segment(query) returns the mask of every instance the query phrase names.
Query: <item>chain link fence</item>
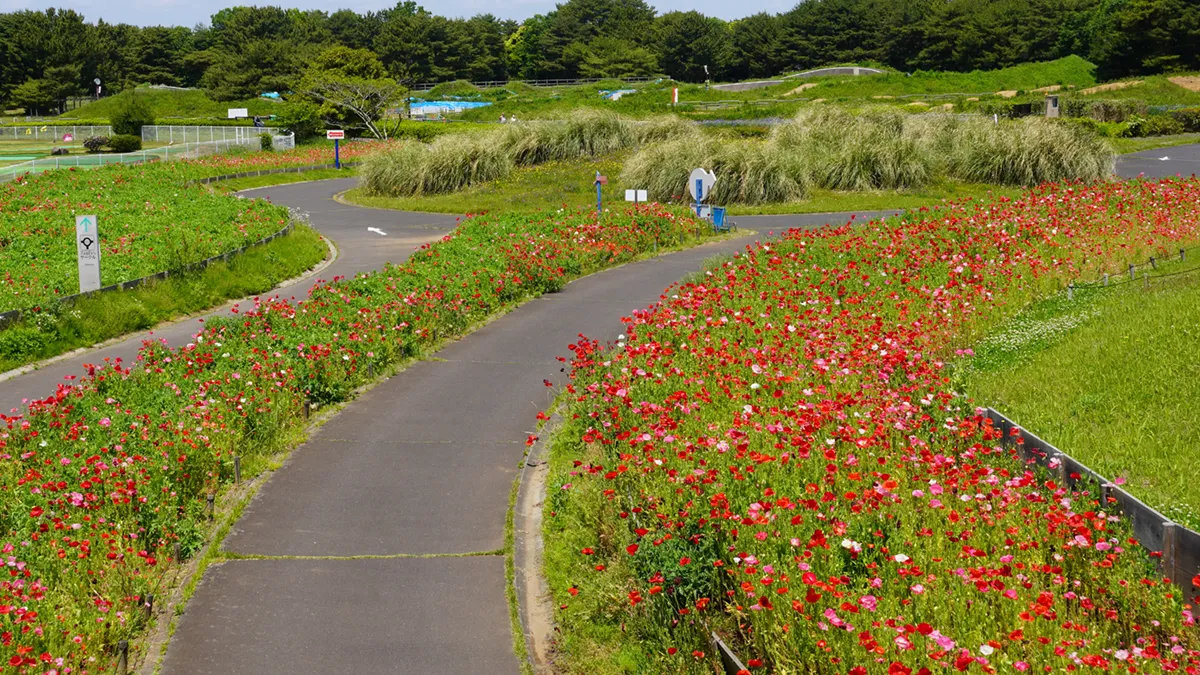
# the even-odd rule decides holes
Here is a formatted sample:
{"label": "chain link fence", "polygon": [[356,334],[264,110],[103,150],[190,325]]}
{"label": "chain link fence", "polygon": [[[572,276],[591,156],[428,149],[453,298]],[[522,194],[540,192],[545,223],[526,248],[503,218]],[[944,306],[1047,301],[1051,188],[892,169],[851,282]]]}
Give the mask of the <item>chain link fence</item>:
{"label": "chain link fence", "polygon": [[277,130],[260,127],[246,126],[194,126],[172,125],[144,125],[141,134],[143,142],[157,142],[173,144],[225,141],[240,141],[248,139],[257,139],[264,133],[278,134]]}
{"label": "chain link fence", "polygon": [[[0,127],[0,141],[19,141],[24,140],[53,142],[51,141],[80,143],[86,138],[92,136],[112,136],[111,126],[105,125],[28,125],[26,126],[8,126]],[[64,141],[67,135],[71,136],[74,141]]]}
{"label": "chain link fence", "polygon": [[[261,149],[260,130],[258,134],[248,134],[243,137],[201,142],[181,143],[130,153],[104,153],[70,156],[49,157],[7,166],[0,167],[0,183],[24,174],[35,174],[54,169],[76,167],[90,168],[118,164],[138,164],[151,161],[167,161],[196,158],[201,156],[223,152],[233,148]],[[278,150],[294,149],[294,134],[272,136],[273,147]]]}

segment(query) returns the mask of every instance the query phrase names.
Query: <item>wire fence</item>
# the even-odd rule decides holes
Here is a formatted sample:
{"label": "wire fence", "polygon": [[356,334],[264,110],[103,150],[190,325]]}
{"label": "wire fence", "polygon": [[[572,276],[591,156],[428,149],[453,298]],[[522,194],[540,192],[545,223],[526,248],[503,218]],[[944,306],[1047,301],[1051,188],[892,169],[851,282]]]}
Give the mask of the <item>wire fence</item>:
{"label": "wire fence", "polygon": [[[130,153],[101,153],[71,156],[59,156],[33,160],[0,168],[0,182],[11,180],[21,175],[36,174],[50,170],[75,167],[92,168],[117,164],[139,164],[152,161],[167,161],[196,158],[201,156],[223,152],[235,148],[257,150],[261,148],[260,133],[238,138],[188,143],[181,143]],[[294,134],[273,136],[273,149],[286,150],[294,148]]]}
{"label": "wire fence", "polygon": [[[112,132],[110,125],[43,125],[31,124],[24,126],[8,126],[0,127],[0,140],[9,140],[18,141],[22,140],[37,141],[73,142],[80,143],[89,136],[110,136]],[[71,137],[70,141],[66,140],[67,135]]]}
{"label": "wire fence", "polygon": [[177,125],[148,125],[142,127],[141,135],[143,142],[192,143],[255,139],[257,140],[263,133],[277,134],[278,132],[264,127],[242,126],[199,126]]}

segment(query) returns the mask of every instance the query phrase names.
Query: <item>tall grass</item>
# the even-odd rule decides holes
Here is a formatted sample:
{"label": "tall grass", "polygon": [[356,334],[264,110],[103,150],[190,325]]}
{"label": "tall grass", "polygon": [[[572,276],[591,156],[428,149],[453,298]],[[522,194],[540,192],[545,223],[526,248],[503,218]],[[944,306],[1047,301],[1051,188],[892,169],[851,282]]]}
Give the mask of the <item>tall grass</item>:
{"label": "tall grass", "polygon": [[707,201],[717,204],[745,203],[752,204],[793,201],[805,198],[808,186],[807,176],[792,156],[769,143],[757,140],[730,142],[698,136],[687,136],[652,145],[633,156],[626,164],[621,174],[622,184],[647,190],[650,198],[663,201],[684,201],[688,199],[688,176],[695,167],[711,168],[720,177]]}
{"label": "tall grass", "polygon": [[500,179],[508,175],[514,165],[511,158],[498,143],[489,142],[492,134],[482,136],[450,135],[441,137],[428,145],[417,142],[406,142],[367,157],[361,170],[365,190],[370,194],[396,196],[416,196],[457,191],[473,185]]}
{"label": "tall grass", "polygon": [[504,178],[516,166],[531,166],[550,162],[602,156],[644,144],[680,137],[699,138],[700,133],[695,124],[675,117],[663,117],[641,122],[630,121],[610,112],[584,109],[575,112],[563,120],[526,122],[504,126],[488,132],[466,135],[449,135],[438,138],[430,146],[408,143],[370,157],[362,168],[366,193],[377,196],[416,196],[445,193]]}
{"label": "tall grass", "polygon": [[813,106],[772,130],[766,142],[750,139],[679,138],[645,147],[628,161],[621,178],[628,186],[647,189],[655,200],[681,199],[686,193],[686,176],[696,166],[712,169],[719,176],[711,199],[715,203],[759,204],[800,199],[810,187],[842,191],[920,189],[946,177],[970,182],[1020,186],[1070,179],[1094,180],[1111,175],[1115,155],[1104,139],[1075,126],[1039,119],[1000,122],[939,115],[910,115],[886,108],[871,109],[857,115],[837,106]]}

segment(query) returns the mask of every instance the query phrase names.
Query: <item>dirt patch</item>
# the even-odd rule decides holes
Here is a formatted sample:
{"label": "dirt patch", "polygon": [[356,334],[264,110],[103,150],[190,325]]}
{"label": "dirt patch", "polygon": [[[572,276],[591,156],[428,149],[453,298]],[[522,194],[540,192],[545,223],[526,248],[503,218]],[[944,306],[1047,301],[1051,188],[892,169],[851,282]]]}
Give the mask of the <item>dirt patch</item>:
{"label": "dirt patch", "polygon": [[894,96],[886,95],[876,95],[871,97],[874,99],[882,100],[887,99],[892,99],[896,98]]}
{"label": "dirt patch", "polygon": [[1170,82],[1190,91],[1196,92],[1200,92],[1200,76],[1178,76],[1168,78]]}
{"label": "dirt patch", "polygon": [[930,105],[923,101],[914,101],[906,105],[916,107],[927,107]]}
{"label": "dirt patch", "polygon": [[822,103],[827,101],[827,99],[823,98],[818,98],[813,100],[812,99],[811,103]]}
{"label": "dirt patch", "polygon": [[1034,92],[1049,93],[1061,90],[1063,88],[1062,85],[1052,85],[1039,88],[1031,90]]}
{"label": "dirt patch", "polygon": [[788,92],[783,95],[786,96],[792,96],[798,94],[814,87],[818,86],[819,83],[809,82],[800,85]]}
{"label": "dirt patch", "polygon": [[970,97],[966,99],[964,99],[968,102],[978,102],[980,99],[977,97]]}
{"label": "dirt patch", "polygon": [[1139,80],[1130,80],[1099,85],[1080,90],[1078,93],[1085,95],[1110,91],[1119,90],[1138,85],[1143,82]]}
{"label": "dirt patch", "polygon": [[947,112],[951,111],[954,107],[954,104],[950,103],[945,103],[940,106],[940,109]]}
{"label": "dirt patch", "polygon": [[1004,98],[1012,98],[1016,96],[1018,92],[1015,90],[1003,90],[998,92],[994,95]]}

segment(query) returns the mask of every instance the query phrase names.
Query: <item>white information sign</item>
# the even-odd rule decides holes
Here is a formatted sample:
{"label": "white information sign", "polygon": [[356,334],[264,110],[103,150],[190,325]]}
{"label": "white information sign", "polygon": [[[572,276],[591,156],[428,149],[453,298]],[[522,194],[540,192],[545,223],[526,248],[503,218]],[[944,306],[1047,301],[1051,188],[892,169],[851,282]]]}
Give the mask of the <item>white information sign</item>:
{"label": "white information sign", "polygon": [[95,215],[81,215],[76,217],[76,229],[77,251],[80,293],[97,290],[101,287],[100,274],[100,245],[98,233],[97,219]]}
{"label": "white information sign", "polygon": [[637,190],[627,189],[625,192],[625,201],[638,203],[639,202],[646,202],[648,194],[646,190]]}
{"label": "white information sign", "polygon": [[227,110],[227,115],[228,119],[235,119],[240,118],[249,117],[248,110],[247,108],[232,108]]}
{"label": "white information sign", "polygon": [[[717,179],[713,172],[700,168],[696,168],[691,173],[688,180],[688,188],[689,192],[695,201],[699,202],[704,200],[710,192]],[[700,191],[698,195],[697,191],[698,187]]]}
{"label": "white information sign", "polygon": [[327,139],[332,140],[337,140],[345,138],[345,130],[327,130]]}

